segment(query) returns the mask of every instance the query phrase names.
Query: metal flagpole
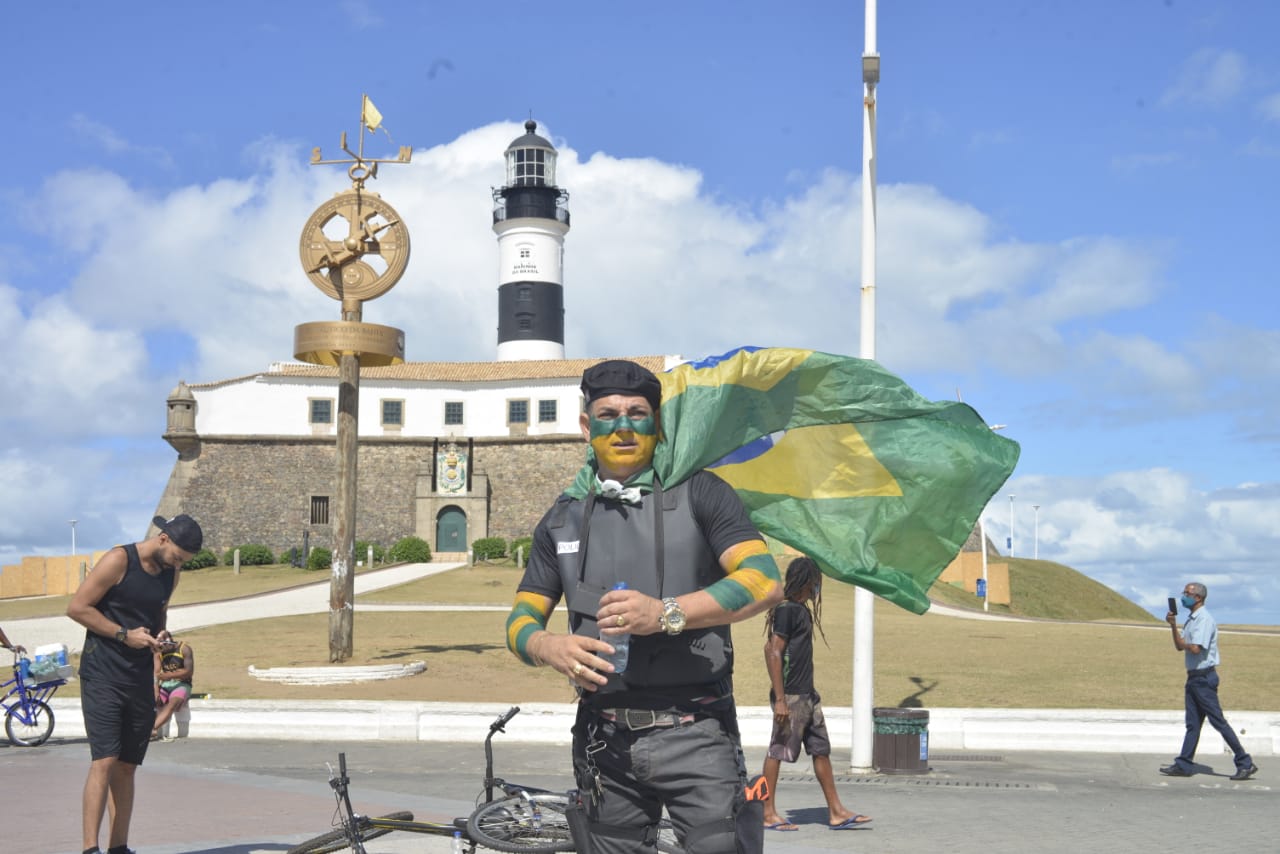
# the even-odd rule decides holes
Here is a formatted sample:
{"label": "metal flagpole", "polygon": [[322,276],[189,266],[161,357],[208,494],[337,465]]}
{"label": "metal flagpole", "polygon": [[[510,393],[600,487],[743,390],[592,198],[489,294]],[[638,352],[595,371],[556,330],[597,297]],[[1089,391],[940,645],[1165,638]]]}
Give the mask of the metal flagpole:
{"label": "metal flagpole", "polygon": [[[860,357],[875,359],[876,200],[875,195],[876,88],[880,75],[880,58],[876,50],[876,0],[865,0],[865,35],[862,71],[864,91],[861,207],[862,211],[860,333]],[[874,594],[858,586],[855,591],[853,655],[852,738],[851,767],[854,771],[870,770],[873,759],[873,722],[872,718],[874,661]]]}

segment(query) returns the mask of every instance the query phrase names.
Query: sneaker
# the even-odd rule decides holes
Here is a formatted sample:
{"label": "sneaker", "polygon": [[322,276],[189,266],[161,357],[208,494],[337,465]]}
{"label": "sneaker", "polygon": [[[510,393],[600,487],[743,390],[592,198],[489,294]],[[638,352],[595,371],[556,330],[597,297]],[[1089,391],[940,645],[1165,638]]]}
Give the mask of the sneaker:
{"label": "sneaker", "polygon": [[1256,765],[1251,765],[1245,769],[1240,769],[1230,777],[1231,780],[1236,781],[1243,781],[1248,779],[1258,772],[1258,768]]}
{"label": "sneaker", "polygon": [[1173,765],[1164,766],[1159,769],[1160,773],[1166,776],[1181,777],[1188,777],[1192,776],[1191,773],[1185,770],[1176,764],[1171,764]]}

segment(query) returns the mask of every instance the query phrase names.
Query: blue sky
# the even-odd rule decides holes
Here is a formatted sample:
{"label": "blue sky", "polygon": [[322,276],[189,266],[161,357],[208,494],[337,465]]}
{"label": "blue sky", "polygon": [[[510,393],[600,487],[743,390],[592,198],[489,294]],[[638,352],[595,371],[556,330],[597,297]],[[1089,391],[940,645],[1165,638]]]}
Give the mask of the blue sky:
{"label": "blue sky", "polygon": [[[339,132],[355,133],[362,91],[374,98],[392,138],[369,137],[367,152],[414,146],[413,164],[384,168],[375,186],[408,221],[415,248],[405,279],[364,317],[405,328],[410,359],[489,359],[495,354],[497,249],[490,227],[490,188],[502,182],[501,152],[531,114],[561,151],[560,184],[569,190],[573,225],[565,246],[568,356],[675,353],[694,358],[749,342],[858,354],[862,3],[565,3],[544,5],[383,2],[234,3],[34,6],[0,59],[10,96],[3,127],[9,165],[0,179],[0,351],[10,368],[0,379],[0,557],[68,551],[72,517],[82,549],[140,538],[175,460],[164,440],[164,398],[180,379],[200,383],[253,372],[290,357],[293,325],[337,315],[302,273],[295,246],[308,213],[347,182],[340,168],[307,166],[313,145],[335,155]],[[961,395],[1024,447],[1018,470],[986,514],[991,535],[1004,543],[1014,500],[1015,552],[1030,555],[1038,526],[1039,556],[1073,565],[1155,611],[1191,577],[1206,581],[1219,621],[1280,623],[1280,334],[1272,250],[1280,208],[1280,8],[1269,2],[885,2],[880,3],[877,358],[931,398]]]}

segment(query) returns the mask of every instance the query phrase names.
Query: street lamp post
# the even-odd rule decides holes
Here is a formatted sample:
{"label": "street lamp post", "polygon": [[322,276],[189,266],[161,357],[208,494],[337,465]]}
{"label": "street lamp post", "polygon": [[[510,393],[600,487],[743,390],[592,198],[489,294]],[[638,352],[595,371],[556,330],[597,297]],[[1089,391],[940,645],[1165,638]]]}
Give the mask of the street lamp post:
{"label": "street lamp post", "polygon": [[71,555],[73,558],[76,554],[76,525],[78,520],[72,518],[69,522],[71,529]]}
{"label": "street lamp post", "polygon": [[1038,560],[1038,512],[1040,505],[1036,504],[1033,505],[1034,517],[1033,554],[1034,559]]}
{"label": "street lamp post", "polygon": [[1009,557],[1014,557],[1014,541],[1013,537],[1014,527],[1014,504],[1015,494],[1009,494],[1009,534],[1007,540],[1007,545]]}

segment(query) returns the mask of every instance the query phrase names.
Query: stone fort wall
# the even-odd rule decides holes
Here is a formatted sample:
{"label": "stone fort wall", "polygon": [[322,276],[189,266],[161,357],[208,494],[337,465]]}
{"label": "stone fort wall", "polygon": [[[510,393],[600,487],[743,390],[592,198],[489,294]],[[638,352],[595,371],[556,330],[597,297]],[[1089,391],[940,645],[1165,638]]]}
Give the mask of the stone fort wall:
{"label": "stone fort wall", "polygon": [[[309,545],[331,548],[337,501],[336,493],[336,449],[333,437],[206,437],[179,457],[168,491],[160,503],[162,516],[184,511],[199,520],[205,533],[205,544],[221,558],[224,550],[248,543],[264,544],[277,553],[302,544],[304,530],[309,533]],[[489,531],[475,530],[469,519],[468,543],[484,535],[509,539],[531,535],[536,524],[585,461],[586,446],[580,435],[475,439],[471,463],[473,475],[487,475],[489,486]],[[402,537],[423,531],[435,551],[435,519],[415,519],[415,497],[429,490],[434,446],[432,439],[362,438],[358,449],[356,538],[389,546]],[[311,496],[330,496],[330,525],[311,524]]]}

